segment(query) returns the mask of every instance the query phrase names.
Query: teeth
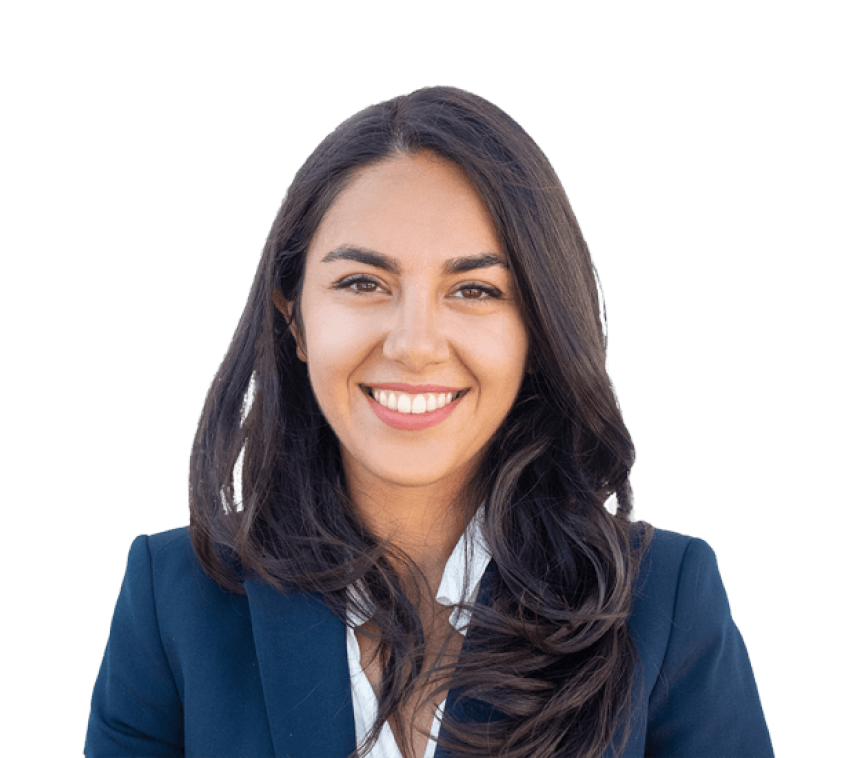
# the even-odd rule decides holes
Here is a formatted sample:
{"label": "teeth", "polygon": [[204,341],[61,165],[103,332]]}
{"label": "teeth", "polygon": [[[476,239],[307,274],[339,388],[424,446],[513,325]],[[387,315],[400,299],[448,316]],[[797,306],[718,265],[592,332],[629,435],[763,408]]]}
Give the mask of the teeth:
{"label": "teeth", "polygon": [[433,411],[456,399],[462,393],[425,393],[413,395],[401,392],[373,389],[370,394],[379,404],[392,410],[410,414],[419,414]]}

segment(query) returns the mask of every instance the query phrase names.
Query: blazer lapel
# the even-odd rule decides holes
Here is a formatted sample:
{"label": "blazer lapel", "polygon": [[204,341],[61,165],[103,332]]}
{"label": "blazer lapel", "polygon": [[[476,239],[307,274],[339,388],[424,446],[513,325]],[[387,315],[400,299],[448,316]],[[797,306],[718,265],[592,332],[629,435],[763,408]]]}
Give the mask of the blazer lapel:
{"label": "blazer lapel", "polygon": [[[443,714],[447,716],[456,724],[472,723],[485,724],[498,720],[504,716],[492,706],[481,701],[470,698],[464,698],[457,689],[451,689],[448,694]],[[482,577],[476,602],[485,605],[490,605],[492,584],[495,571],[495,563],[491,561]],[[450,754],[442,745],[438,744],[435,751],[434,758],[450,758]],[[470,646],[470,640],[468,635],[462,647],[461,656]],[[447,736],[441,727],[440,737]]]}
{"label": "blazer lapel", "polygon": [[[355,750],[356,742],[346,645],[346,628],[317,596],[300,592],[284,594],[265,584],[248,580],[244,582],[251,614],[253,633],[267,713],[277,758],[346,758]],[[500,719],[498,711],[480,701],[463,698],[456,689],[448,693],[445,712],[455,723],[485,723]],[[490,604],[488,590],[495,568],[492,562],[484,573],[477,599],[479,603]],[[434,758],[448,758],[449,754],[438,744]]]}
{"label": "blazer lapel", "polygon": [[346,628],[316,596],[300,592],[284,594],[265,584],[247,580],[245,586],[250,608],[254,639],[268,718],[277,758],[344,758],[354,751],[356,743],[346,646]]}

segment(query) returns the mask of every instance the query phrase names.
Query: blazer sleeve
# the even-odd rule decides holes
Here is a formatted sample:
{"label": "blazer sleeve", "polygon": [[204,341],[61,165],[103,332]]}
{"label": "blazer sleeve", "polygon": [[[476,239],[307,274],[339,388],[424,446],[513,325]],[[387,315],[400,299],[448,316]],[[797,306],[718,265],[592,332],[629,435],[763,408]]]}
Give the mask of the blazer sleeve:
{"label": "blazer sleeve", "polygon": [[646,752],[647,758],[765,758],[774,756],[754,677],[743,639],[732,619],[727,598],[712,549],[703,540],[691,539],[682,558],[670,635],[660,672],[649,698]]}
{"label": "blazer sleeve", "polygon": [[94,689],[84,753],[91,758],[116,758],[126,756],[183,756],[183,717],[181,700],[160,637],[152,579],[151,559],[147,537],[141,535],[132,543],[126,572],[115,610],[104,658]]}

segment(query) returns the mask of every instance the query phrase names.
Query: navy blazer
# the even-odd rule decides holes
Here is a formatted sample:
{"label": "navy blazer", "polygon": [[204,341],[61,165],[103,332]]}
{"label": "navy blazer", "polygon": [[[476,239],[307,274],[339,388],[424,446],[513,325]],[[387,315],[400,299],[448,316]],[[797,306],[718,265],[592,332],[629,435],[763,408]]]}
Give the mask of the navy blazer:
{"label": "navy blazer", "polygon": [[[198,758],[345,758],[356,748],[344,625],[316,596],[299,593],[285,595],[265,584],[246,580],[244,597],[224,590],[205,575],[191,547],[186,528],[134,540],[102,665],[94,688],[85,751],[91,758],[155,756],[194,756]],[[713,552],[706,542],[657,529],[642,564],[629,626],[642,663],[634,686],[632,730],[625,756],[629,758],[760,758],[774,755],[744,642],[732,620]],[[462,705],[451,692],[445,709],[458,720],[485,719],[487,713]],[[447,756],[438,745],[437,756]]]}

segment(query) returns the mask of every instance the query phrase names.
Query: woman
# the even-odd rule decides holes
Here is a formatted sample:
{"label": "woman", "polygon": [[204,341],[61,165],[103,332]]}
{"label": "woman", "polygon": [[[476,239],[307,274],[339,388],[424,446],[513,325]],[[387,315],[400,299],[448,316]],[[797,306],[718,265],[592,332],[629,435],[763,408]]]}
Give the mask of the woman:
{"label": "woman", "polygon": [[[304,756],[582,756],[762,756],[773,754],[745,649],[731,618],[712,552],[705,543],[631,522],[630,470],[635,454],[608,378],[594,267],[560,182],[538,147],[512,119],[482,98],[451,88],[429,88],[365,109],[330,134],[298,172],[272,228],[244,314],[207,398],[192,452],[190,528],[135,541],[92,704],[87,755]],[[615,516],[604,504],[616,496]]]}

